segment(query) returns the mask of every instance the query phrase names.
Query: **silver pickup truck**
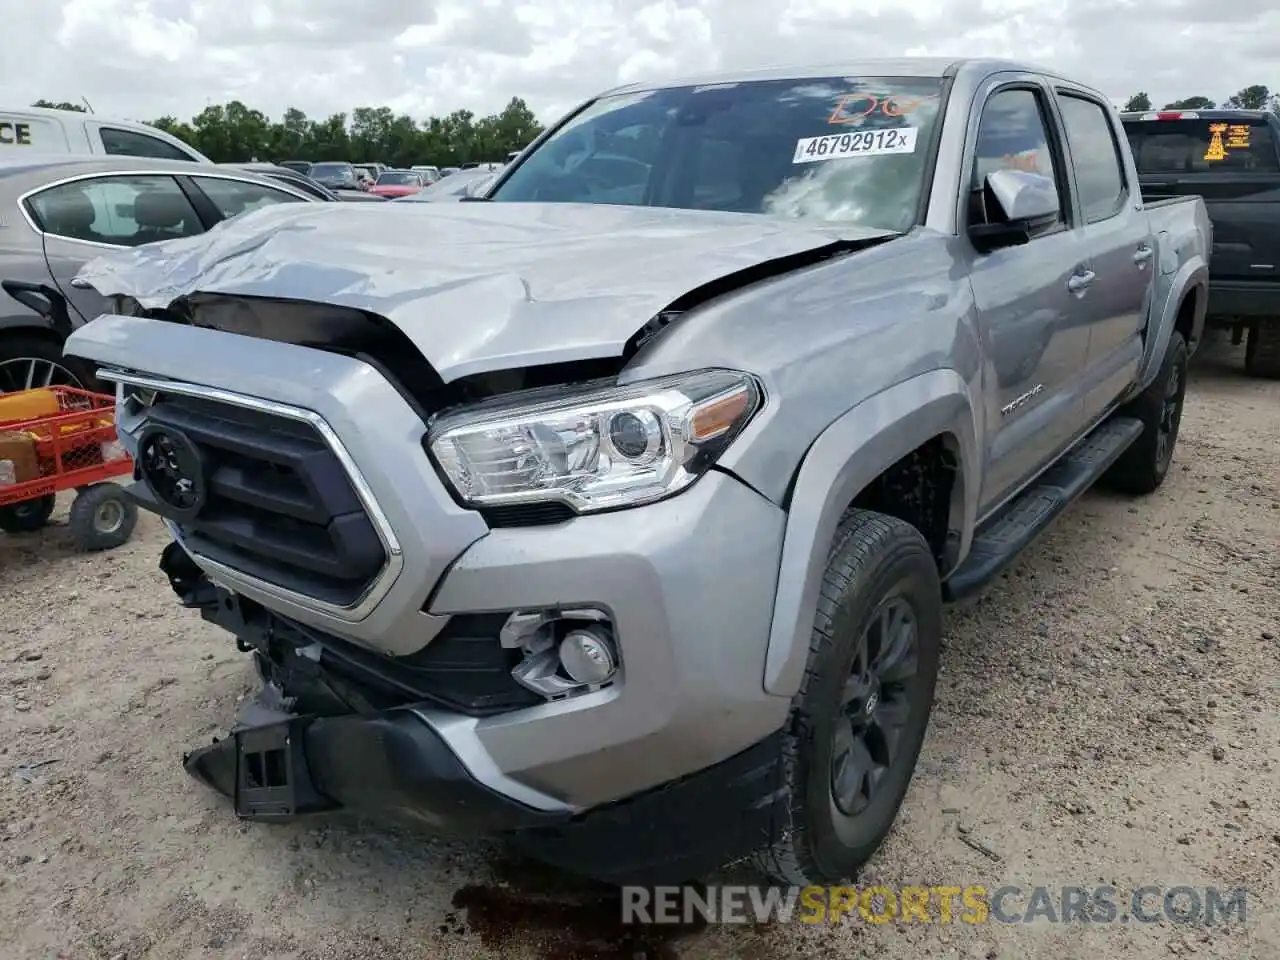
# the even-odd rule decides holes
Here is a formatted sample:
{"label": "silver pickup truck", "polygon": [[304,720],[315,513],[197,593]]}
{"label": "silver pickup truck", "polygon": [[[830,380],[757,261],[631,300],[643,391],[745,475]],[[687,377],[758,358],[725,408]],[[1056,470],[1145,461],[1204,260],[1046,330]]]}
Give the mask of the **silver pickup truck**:
{"label": "silver pickup truck", "polygon": [[187,772],[232,798],[239,816],[271,820],[342,807],[450,831],[502,834],[534,856],[593,877],[640,883],[696,877],[748,856],[782,882],[831,882],[852,876],[888,834],[909,784],[933,703],[945,604],[981,591],[1074,499],[1099,479],[1133,495],[1153,492],[1167,476],[1182,411],[1187,360],[1202,332],[1211,229],[1197,197],[1145,206],[1118,116],[1102,95],[1068,79],[1007,61],[867,61],[629,86],[591,99],[546,132],[475,202],[383,208],[332,204],[283,205],[238,216],[206,233],[95,261],[80,275],[114,304],[67,344],[119,387],[119,429],[138,459],[133,495],[173,532],[160,564],[183,602],[232,633],[262,677],[262,694],[223,738],[186,756]]}

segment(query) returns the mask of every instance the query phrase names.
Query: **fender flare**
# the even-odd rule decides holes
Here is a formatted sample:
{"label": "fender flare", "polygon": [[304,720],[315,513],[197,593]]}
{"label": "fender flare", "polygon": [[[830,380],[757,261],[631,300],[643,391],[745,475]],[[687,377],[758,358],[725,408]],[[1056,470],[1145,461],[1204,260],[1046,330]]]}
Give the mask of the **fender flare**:
{"label": "fender flare", "polygon": [[1158,323],[1153,327],[1149,327],[1154,333],[1144,352],[1133,395],[1147,388],[1158,374],[1181,307],[1187,295],[1198,287],[1201,291],[1196,308],[1197,316],[1193,318],[1193,328],[1199,337],[1202,333],[1207,305],[1209,268],[1203,257],[1198,255],[1188,260],[1175,274]]}
{"label": "fender flare", "polygon": [[978,429],[969,387],[956,371],[942,368],[905,380],[863,401],[830,424],[810,447],[800,465],[792,495],[780,557],[778,587],[771,623],[763,683],[766,693],[789,698],[798,691],[803,677],[822,579],[839,521],[854,498],[884,470],[932,438],[949,433],[956,441],[961,477],[960,558],[967,552],[977,510],[979,483]]}

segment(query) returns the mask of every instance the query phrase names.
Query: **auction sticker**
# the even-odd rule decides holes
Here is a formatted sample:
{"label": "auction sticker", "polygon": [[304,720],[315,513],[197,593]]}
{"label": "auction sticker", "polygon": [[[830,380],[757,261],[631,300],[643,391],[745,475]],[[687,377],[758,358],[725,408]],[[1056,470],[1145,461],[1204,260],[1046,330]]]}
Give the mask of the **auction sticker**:
{"label": "auction sticker", "polygon": [[869,131],[862,131],[805,138],[798,141],[793,156],[793,164],[857,157],[913,153],[916,149],[918,128],[910,126]]}

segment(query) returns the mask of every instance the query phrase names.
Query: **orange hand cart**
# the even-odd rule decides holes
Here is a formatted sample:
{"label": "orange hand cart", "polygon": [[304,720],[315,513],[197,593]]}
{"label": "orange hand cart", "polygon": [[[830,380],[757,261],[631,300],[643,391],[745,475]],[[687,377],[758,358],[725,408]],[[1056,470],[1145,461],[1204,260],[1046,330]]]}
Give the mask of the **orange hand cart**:
{"label": "orange hand cart", "polygon": [[118,547],[129,540],[137,523],[137,506],[112,479],[132,474],[133,462],[119,441],[115,425],[115,397],[62,386],[0,394],[0,530],[11,533],[36,531],[46,525],[53,511],[57,493],[73,489],[78,491],[70,511],[70,529],[75,542],[84,550],[100,550]]}

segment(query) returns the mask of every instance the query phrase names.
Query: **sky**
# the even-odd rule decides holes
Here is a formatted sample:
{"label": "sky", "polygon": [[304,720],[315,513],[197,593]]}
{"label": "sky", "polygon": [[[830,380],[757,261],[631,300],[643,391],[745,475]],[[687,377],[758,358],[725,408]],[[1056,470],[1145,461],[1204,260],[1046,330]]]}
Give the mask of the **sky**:
{"label": "sky", "polygon": [[188,119],[207,105],[238,99],[276,119],[291,105],[316,118],[362,106],[387,106],[420,119],[465,107],[481,115],[499,110],[512,96],[522,96],[544,122],[553,120],[579,101],[619,83],[744,67],[900,55],[1000,56],[1041,63],[1098,88],[1117,102],[1146,89],[1156,104],[1199,93],[1219,100],[1252,83],[1280,88],[1280,63],[1273,50],[1280,31],[1280,7],[1263,0],[899,0],[267,0],[2,0],[4,29],[0,33],[0,108],[27,105],[36,99],[88,101],[100,115],[145,120],[165,115]]}

